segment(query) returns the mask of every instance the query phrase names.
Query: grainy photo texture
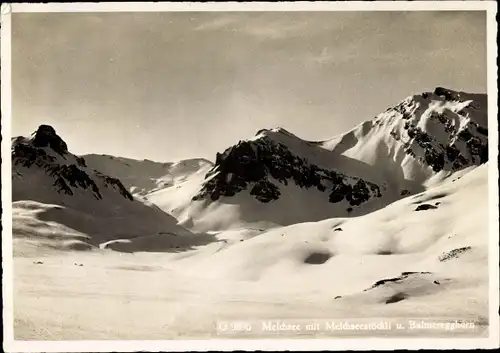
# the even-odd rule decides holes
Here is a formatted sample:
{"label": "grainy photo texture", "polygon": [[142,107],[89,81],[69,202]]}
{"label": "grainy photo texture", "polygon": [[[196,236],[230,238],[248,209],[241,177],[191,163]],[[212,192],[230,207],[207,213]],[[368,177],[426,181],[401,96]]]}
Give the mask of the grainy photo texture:
{"label": "grainy photo texture", "polygon": [[9,82],[2,81],[2,95],[9,90],[8,129],[3,128],[2,174],[12,182],[1,194],[11,198],[3,217],[12,218],[11,229],[3,229],[2,240],[11,244],[12,283],[3,286],[12,300],[12,334],[15,341],[48,341],[247,340],[358,340],[378,338],[491,339],[491,328],[499,318],[490,314],[490,244],[499,234],[491,219],[491,168],[496,169],[496,143],[491,147],[492,121],[489,82],[488,55],[487,9],[418,11],[399,9],[376,11],[285,11],[248,10],[118,11],[14,11],[8,14],[10,62],[2,55],[2,71],[9,70]]}

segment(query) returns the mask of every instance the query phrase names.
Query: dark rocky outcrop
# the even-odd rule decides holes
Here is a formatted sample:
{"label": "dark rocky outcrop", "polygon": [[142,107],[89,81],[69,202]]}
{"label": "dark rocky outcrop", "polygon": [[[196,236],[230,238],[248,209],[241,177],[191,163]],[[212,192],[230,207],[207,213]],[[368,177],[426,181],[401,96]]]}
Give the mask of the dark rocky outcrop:
{"label": "dark rocky outcrop", "polygon": [[91,179],[87,173],[74,164],[68,165],[56,165],[58,164],[47,167],[48,174],[55,178],[54,185],[57,188],[58,192],[63,192],[69,195],[73,195],[74,194],[70,186],[73,188],[77,188],[88,189],[92,191],[96,199],[102,199],[102,196],[95,182]]}
{"label": "dark rocky outcrop", "polygon": [[[429,118],[442,124],[444,130],[448,135],[447,141],[438,141],[433,137],[419,127],[414,125],[410,120],[411,117],[405,109],[404,105],[400,104],[393,109],[402,115],[402,118],[406,120],[403,128],[405,129],[410,140],[404,143],[404,149],[405,153],[417,159],[414,149],[417,146],[423,150],[423,157],[421,161],[432,168],[434,172],[438,172],[442,170],[448,170],[455,171],[474,164],[476,165],[488,162],[488,142],[479,136],[487,136],[488,130],[486,126],[482,126],[474,120],[470,121],[467,126],[460,128],[454,125],[453,119],[447,115],[455,113],[441,113],[433,112]],[[434,94],[441,96],[450,101],[460,101],[460,94],[456,92],[440,87],[435,89]],[[465,143],[465,147],[461,151],[457,145],[457,140],[461,141]],[[390,135],[399,141],[399,136],[394,132]],[[472,133],[471,128],[478,134]]]}
{"label": "dark rocky outcrop", "polygon": [[[374,197],[381,197],[381,192],[378,185],[360,178],[347,176],[339,172],[320,168],[305,159],[295,155],[283,144],[265,136],[252,141],[242,141],[222,153],[217,153],[215,167],[206,174],[207,181],[193,200],[209,199],[214,201],[223,196],[232,196],[246,189],[260,202],[266,203],[278,200],[281,194],[279,186],[269,179],[273,178],[278,184],[287,185],[292,182],[301,188],[315,188],[322,192],[328,193],[328,199],[332,204],[345,200],[352,206],[358,206]],[[333,185],[327,189],[328,184]]]}
{"label": "dark rocky outcrop", "polygon": [[441,87],[436,87],[434,91],[434,94],[444,97],[447,100],[451,100],[460,101],[460,94],[457,92]]}
{"label": "dark rocky outcrop", "polygon": [[419,211],[432,209],[436,209],[439,207],[429,204],[422,204],[416,207],[415,211]]}
{"label": "dark rocky outcrop", "polygon": [[[84,158],[71,155],[68,151],[67,145],[56,133],[53,127],[46,125],[41,125],[33,135],[31,139],[27,139],[20,137],[13,139],[11,153],[13,166],[18,166],[29,168],[35,166],[41,169],[54,180],[53,185],[56,191],[68,195],[75,195],[75,189],[89,190],[95,199],[101,200],[103,196],[93,177],[101,178],[105,187],[113,187],[124,197],[130,200],[134,200],[132,196],[125,188],[119,180],[100,173],[96,171],[90,174],[85,170],[87,166]],[[64,157],[64,163],[59,163],[57,155]],[[73,157],[76,163],[67,163]],[[51,154],[50,150],[56,152]]]}
{"label": "dark rocky outcrop", "polygon": [[80,157],[76,156],[76,158],[78,165],[82,166],[83,167],[87,167],[85,159],[82,157]]}
{"label": "dark rocky outcrop", "polygon": [[40,148],[36,148],[31,145],[17,141],[15,141],[12,147],[12,161],[14,165],[20,165],[28,168],[34,164],[40,167],[42,167],[49,163],[54,162],[56,158],[47,154],[46,151]]}
{"label": "dark rocky outcrop", "polygon": [[110,177],[110,176],[105,175],[95,170],[94,170],[97,177],[101,178],[104,182],[105,187],[112,187],[119,191],[120,194],[126,198],[132,201],[133,197],[127,190],[123,185],[119,179]]}
{"label": "dark rocky outcrop", "polygon": [[53,127],[46,125],[40,125],[36,132],[34,133],[34,137],[32,143],[34,147],[49,147],[57,153],[62,156],[68,153],[67,145],[56,133]]}
{"label": "dark rocky outcrop", "polygon": [[478,123],[476,126],[477,133],[478,132],[483,135],[488,136],[488,129],[486,127],[480,126]]}
{"label": "dark rocky outcrop", "polygon": [[439,256],[439,261],[444,262],[450,260],[454,258],[457,258],[466,252],[470,251],[471,249],[470,245],[465,247],[457,248],[450,251],[446,252]]}
{"label": "dark rocky outcrop", "polygon": [[279,189],[276,185],[266,180],[263,179],[255,183],[249,194],[256,196],[254,197],[261,202],[266,203],[275,200],[279,199],[280,193]]}
{"label": "dark rocky outcrop", "polygon": [[433,274],[430,272],[402,272],[400,276],[392,278],[383,279],[378,281],[373,284],[370,288],[364,289],[364,291],[367,291],[381,286],[391,282],[395,283],[400,282],[405,279],[411,276],[422,274],[428,275],[429,274]]}

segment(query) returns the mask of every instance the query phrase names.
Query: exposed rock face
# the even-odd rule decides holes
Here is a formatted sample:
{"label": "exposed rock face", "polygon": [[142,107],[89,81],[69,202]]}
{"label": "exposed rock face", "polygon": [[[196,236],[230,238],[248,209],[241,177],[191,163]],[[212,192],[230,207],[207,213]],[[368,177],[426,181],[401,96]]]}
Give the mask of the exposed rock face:
{"label": "exposed rock face", "polygon": [[[421,162],[431,167],[434,172],[444,170],[455,171],[471,165],[478,165],[488,162],[488,129],[472,119],[471,115],[465,109],[477,109],[473,102],[464,105],[463,110],[453,111],[445,109],[441,112],[433,111],[428,117],[429,123],[441,125],[444,135],[438,138],[425,131],[420,127],[415,125],[420,120],[415,120],[413,113],[419,107],[419,103],[414,101],[404,101],[393,109],[398,112],[405,121],[404,128],[408,137],[403,143],[405,148],[405,153],[421,160]],[[433,94],[455,103],[465,103],[460,93],[438,86],[433,93],[425,93],[421,96],[426,99]],[[415,148],[422,148],[424,157],[416,157]],[[401,136],[391,132],[392,137],[399,140]],[[482,107],[485,111],[487,107]]]}
{"label": "exposed rock face", "polygon": [[[488,143],[473,135],[467,128],[457,131],[455,127],[450,124],[450,119],[444,115],[441,114],[432,116],[443,124],[446,132],[450,134],[448,144],[439,143],[438,147],[433,146],[432,142],[434,138],[420,128],[415,126],[410,123],[405,124],[405,130],[407,130],[408,136],[417,144],[425,150],[425,163],[430,166],[436,172],[443,170],[446,166],[450,166],[452,170],[458,170],[466,166],[470,163],[475,164],[475,163],[482,164],[487,162],[488,158]],[[471,157],[467,158],[457,147],[455,143],[456,138],[465,142],[468,151]],[[480,126],[472,121],[471,125],[475,127],[477,132],[487,136],[487,128]],[[408,142],[405,153],[412,154],[412,150]]]}
{"label": "exposed rock face", "polygon": [[33,147],[33,146],[22,142],[22,140],[17,140],[13,143],[12,150],[12,161],[14,165],[21,165],[25,167],[29,167],[34,164],[39,167],[44,167],[49,164],[57,159],[52,156],[47,154],[46,151],[40,148]]}
{"label": "exposed rock face", "polygon": [[400,195],[402,196],[406,196],[411,194],[411,192],[409,190],[405,189],[403,190],[401,190]]}
{"label": "exposed rock face", "polygon": [[232,196],[246,189],[259,201],[265,203],[278,200],[281,194],[279,184],[286,185],[294,183],[301,188],[314,188],[324,193],[331,203],[335,203],[345,200],[352,206],[357,206],[374,197],[381,197],[380,186],[360,178],[347,176],[339,172],[323,169],[292,153],[288,147],[267,137],[263,136],[255,140],[249,141],[241,141],[221,154],[217,154],[216,162],[214,168],[207,173],[207,178],[213,177],[205,183],[202,190],[192,199],[196,200],[205,199],[217,200],[222,196]]}
{"label": "exposed rock face", "polygon": [[450,100],[460,100],[460,94],[457,92],[441,87],[436,87],[433,93],[439,96],[443,96],[445,99]]}
{"label": "exposed rock face", "polygon": [[46,125],[41,125],[37,130],[33,139],[32,143],[34,147],[49,147],[57,153],[62,156],[68,152],[67,145],[56,133],[52,126]]}
{"label": "exposed rock face", "polygon": [[[282,129],[260,130],[255,138],[243,141],[218,154],[214,168],[207,173],[205,182],[193,200],[217,200],[221,197],[231,197],[245,190],[260,202],[267,203],[280,199],[287,185],[291,183],[301,188],[313,188],[324,193],[330,203],[347,202],[346,211],[350,213],[357,207],[375,197],[387,196],[392,199],[391,190],[387,189],[388,183],[401,188],[396,197],[405,197],[413,192],[405,187],[408,181],[423,185],[425,179],[441,171],[453,172],[471,166],[486,163],[488,158],[487,95],[457,92],[438,86],[434,91],[409,97],[363,125],[363,129],[354,130],[333,143],[313,142],[305,141]],[[330,148],[335,156],[335,151],[347,152],[346,157],[357,159],[374,168],[372,173],[365,169],[362,178],[351,176],[359,173],[358,169],[339,169],[312,157],[318,164],[313,163],[304,156],[319,155]],[[371,149],[375,151],[364,153],[364,149]],[[383,167],[377,171],[379,161]],[[367,147],[357,144],[367,142]],[[373,181],[365,180],[373,175]],[[388,150],[387,157],[382,151]]]}
{"label": "exposed rock face", "polygon": [[105,187],[112,187],[119,191],[121,195],[128,199],[132,201],[133,197],[127,190],[123,185],[119,179],[108,176],[101,173],[96,170],[94,170],[95,173],[97,177],[102,179],[104,182]]}
{"label": "exposed rock face", "polygon": [[463,254],[471,250],[471,248],[470,246],[466,246],[466,247],[457,248],[443,254],[438,257],[439,261],[443,262],[456,258],[460,257]]}
{"label": "exposed rock face", "polygon": [[92,191],[95,198],[98,199],[103,199],[96,184],[89,176],[86,172],[80,169],[75,164],[67,165],[57,165],[47,166],[46,170],[55,180],[53,185],[56,187],[58,192],[63,192],[69,195],[74,195],[72,188],[77,188],[88,189]]}
{"label": "exposed rock face", "polygon": [[388,283],[395,283],[400,282],[410,277],[412,277],[420,275],[429,275],[433,273],[429,272],[402,272],[400,276],[392,278],[383,279],[378,281],[373,284],[370,288],[364,289],[364,291],[366,291],[379,287]]}
{"label": "exposed rock face", "polygon": [[[41,125],[34,134],[33,139],[27,139],[20,137],[13,139],[12,144],[12,160],[13,166],[21,166],[27,168],[31,168],[35,166],[45,171],[45,173],[53,178],[53,186],[57,192],[69,195],[74,195],[74,190],[79,188],[91,192],[94,198],[99,200],[103,198],[102,194],[98,187],[94,178],[98,178],[102,179],[105,187],[111,187],[116,189],[121,195],[130,200],[134,199],[118,179],[112,178],[95,171],[92,173],[87,170],[85,160],[81,157],[75,156],[68,152],[67,144],[59,137],[51,126],[45,125]],[[74,159],[75,163],[70,163],[71,159]],[[62,157],[64,161],[60,160]]]}
{"label": "exposed rock face", "polygon": [[422,204],[416,207],[415,211],[419,211],[433,209],[437,209],[438,207],[433,205],[427,204]]}

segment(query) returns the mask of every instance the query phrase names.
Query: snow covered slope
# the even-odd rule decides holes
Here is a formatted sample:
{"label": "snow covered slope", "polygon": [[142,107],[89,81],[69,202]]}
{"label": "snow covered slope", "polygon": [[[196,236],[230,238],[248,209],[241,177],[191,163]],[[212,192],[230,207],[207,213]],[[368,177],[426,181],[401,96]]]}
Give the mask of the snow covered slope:
{"label": "snow covered slope", "polygon": [[[204,275],[214,279],[227,279],[257,282],[261,288],[286,288],[290,297],[300,296],[307,292],[311,301],[326,299],[336,310],[327,310],[325,316],[354,317],[450,317],[479,320],[484,323],[488,315],[488,203],[488,163],[462,176],[450,179],[439,186],[400,200],[380,210],[362,217],[329,219],[324,221],[303,223],[254,233],[250,237],[244,232],[238,237],[236,232],[221,232],[218,237],[227,239],[227,246],[213,253],[203,252],[183,260],[182,266],[196,273],[203,267]],[[296,310],[292,315],[299,317]]]}
{"label": "snow covered slope", "polygon": [[250,224],[263,227],[287,225],[300,222],[321,220],[334,217],[359,216],[381,208],[407,195],[418,193],[456,173],[461,173],[486,162],[488,153],[487,124],[487,96],[453,91],[438,87],[433,91],[408,97],[400,103],[350,131],[327,141],[315,142],[305,141],[281,128],[259,131],[255,137],[238,143],[217,156],[215,164],[203,179],[198,177],[173,189],[158,191],[148,195],[148,199],[179,218],[186,226],[202,230],[219,230],[244,226]]}
{"label": "snow covered slope", "polygon": [[475,166],[487,162],[488,152],[487,95],[458,92],[438,87],[432,92],[426,92],[408,97],[397,105],[376,116],[373,120],[365,122],[347,133],[320,143],[321,147],[338,155],[342,155],[365,163],[371,166],[376,166],[380,173],[376,173],[378,177],[388,181],[391,186],[398,186],[403,181],[408,180],[425,185],[439,173],[438,179],[442,179],[455,171],[471,166]]}
{"label": "snow covered slope", "polygon": [[[154,205],[138,201],[128,192],[119,179],[102,173],[87,165],[86,160],[70,153],[65,142],[58,136],[52,127],[42,124],[31,138],[17,137],[12,140],[12,191],[14,215],[14,237],[29,238],[39,236],[43,232],[57,246],[65,247],[65,241],[83,242],[92,246],[96,246],[107,241],[119,239],[127,239],[163,233],[173,233],[177,235],[192,235],[188,231],[177,225],[177,220]],[[85,244],[70,244],[69,247],[86,248]],[[48,231],[41,231],[46,226]]]}
{"label": "snow covered slope", "polygon": [[[15,338],[21,340],[143,339],[220,338],[214,329],[214,322],[221,320],[244,320],[254,322],[277,318],[294,322],[301,319],[349,320],[368,319],[372,321],[398,319],[474,320],[475,328],[471,335],[482,333],[492,318],[488,317],[488,231],[488,216],[488,163],[459,177],[454,176],[436,187],[400,200],[383,209],[361,217],[332,219],[293,225],[271,230],[248,229],[222,232],[216,236],[223,241],[183,253],[141,254],[120,254],[98,250],[75,254],[67,252],[36,254],[30,257],[20,253],[15,258]],[[459,331],[447,332],[423,330],[380,332],[358,331],[359,336],[439,337],[459,337]],[[294,338],[338,338],[351,333],[336,332],[323,336],[316,332],[302,332],[306,337],[288,331],[279,333],[280,337]],[[277,332],[269,332],[263,337],[254,332],[248,338],[276,338]]]}
{"label": "snow covered slope", "polygon": [[[416,318],[475,321],[476,329],[467,335],[485,334],[491,319],[489,313],[488,239],[492,231],[489,220],[488,167],[496,167],[496,161],[487,161],[486,96],[439,89],[416,95],[346,133],[326,141],[307,142],[283,129],[261,130],[256,136],[218,154],[215,165],[197,162],[173,165],[98,156],[87,159],[72,155],[63,141],[50,126],[41,126],[31,138],[15,137],[12,148],[14,267],[14,327],[16,340],[36,340],[221,338],[213,328],[217,320],[384,319]],[[384,335],[424,337],[447,334],[443,332],[393,330],[389,333],[357,332],[359,336]],[[186,231],[218,230],[207,235]],[[126,189],[136,185],[136,196]],[[296,332],[282,335],[297,338]],[[161,210],[174,214],[178,221]],[[317,333],[304,332],[309,338]],[[344,333],[335,331],[336,339]]]}
{"label": "snow covered slope", "polygon": [[128,191],[134,195],[142,195],[168,187],[184,181],[191,175],[203,170],[211,168],[214,164],[209,161],[204,159],[193,159],[183,160],[172,163],[161,163],[148,160],[136,160],[127,158],[104,155],[90,154],[82,156],[88,165],[106,174],[119,178]]}

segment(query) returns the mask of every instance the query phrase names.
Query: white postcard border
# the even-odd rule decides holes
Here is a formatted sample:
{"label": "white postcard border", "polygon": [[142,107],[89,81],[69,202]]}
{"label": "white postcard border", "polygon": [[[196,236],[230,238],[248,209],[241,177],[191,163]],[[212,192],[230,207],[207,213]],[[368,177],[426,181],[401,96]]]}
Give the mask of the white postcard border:
{"label": "white postcard border", "polygon": [[[1,53],[1,69],[2,153],[2,197],[3,215],[2,220],[3,284],[4,350],[8,352],[99,352],[120,351],[124,352],[143,351],[200,351],[217,350],[221,351],[242,350],[246,351],[261,350],[381,350],[404,349],[454,349],[494,348],[499,346],[498,296],[499,292],[498,201],[498,181],[497,148],[498,144],[497,67],[496,63],[497,51],[496,35],[497,31],[496,14],[497,6],[495,1],[416,1],[412,2],[384,1],[380,2],[348,1],[346,2],[309,2],[247,3],[243,2],[169,3],[62,3],[32,4],[24,3],[2,6]],[[490,252],[489,256],[490,294],[490,313],[489,338],[475,339],[358,339],[292,339],[216,340],[126,341],[15,341],[13,331],[13,277],[11,187],[11,163],[10,148],[11,126],[11,12],[135,12],[178,11],[458,11],[487,11],[488,78],[489,152],[489,186]]]}

